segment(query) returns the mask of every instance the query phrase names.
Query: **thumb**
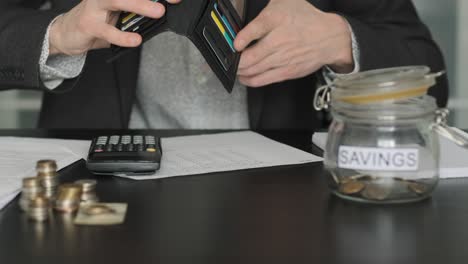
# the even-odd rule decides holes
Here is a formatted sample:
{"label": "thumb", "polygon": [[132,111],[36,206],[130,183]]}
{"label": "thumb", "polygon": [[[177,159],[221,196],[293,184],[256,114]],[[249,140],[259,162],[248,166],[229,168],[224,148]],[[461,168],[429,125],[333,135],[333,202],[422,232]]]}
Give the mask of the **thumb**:
{"label": "thumb", "polygon": [[251,43],[256,40],[262,39],[265,36],[271,31],[271,26],[268,22],[264,15],[260,14],[258,17],[251,22],[242,30],[238,34],[235,40],[234,45],[237,51],[243,51]]}

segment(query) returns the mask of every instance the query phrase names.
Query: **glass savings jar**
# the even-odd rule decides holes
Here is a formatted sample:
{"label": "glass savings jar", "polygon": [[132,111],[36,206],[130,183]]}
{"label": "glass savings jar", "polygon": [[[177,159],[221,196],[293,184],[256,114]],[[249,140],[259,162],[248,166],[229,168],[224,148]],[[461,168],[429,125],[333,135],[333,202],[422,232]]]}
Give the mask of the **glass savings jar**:
{"label": "glass savings jar", "polygon": [[436,83],[436,78],[442,74],[431,74],[428,67],[417,66],[386,69],[366,72],[335,80],[331,85],[319,89],[316,94],[315,107],[318,110],[330,108],[333,118],[329,131],[324,157],[324,163],[331,191],[338,196],[350,200],[369,203],[402,203],[423,200],[431,195],[439,180],[439,145],[436,131],[443,132],[454,138],[460,137],[445,124],[447,111],[438,109],[434,98],[427,95],[428,89]]}

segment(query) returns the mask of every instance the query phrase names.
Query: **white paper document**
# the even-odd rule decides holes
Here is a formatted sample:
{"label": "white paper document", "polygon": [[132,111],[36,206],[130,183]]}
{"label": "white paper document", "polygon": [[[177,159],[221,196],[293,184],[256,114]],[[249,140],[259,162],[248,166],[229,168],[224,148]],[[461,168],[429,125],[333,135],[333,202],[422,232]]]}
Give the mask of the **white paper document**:
{"label": "white paper document", "polygon": [[126,177],[137,180],[156,179],[177,176],[183,176],[219,172],[288,165],[302,164],[322,161],[322,158],[313,155],[267,138],[251,131],[239,132],[169,138],[162,138],[162,144],[163,156],[160,170],[154,175],[142,177]]}
{"label": "white paper document", "polygon": [[[308,153],[274,141],[253,132],[248,131],[219,134],[166,138],[162,138],[163,157],[160,170],[154,175],[142,177],[124,177],[138,180],[157,179],[178,176],[183,176],[228,171],[287,165],[301,164],[321,161],[321,158]],[[81,159],[86,159],[90,144],[88,141],[29,138],[0,137],[0,197],[0,209],[10,202],[20,192],[22,178],[35,175],[35,163],[41,159],[53,159],[57,161],[59,170]]]}
{"label": "white paper document", "polygon": [[[457,178],[468,177],[468,149],[460,147],[453,142],[449,140],[442,136],[439,136],[440,148],[440,178]],[[327,138],[327,133],[315,133],[312,140],[315,145],[320,148],[324,150],[326,144]],[[467,136],[468,136],[465,132],[459,131]]]}
{"label": "white paper document", "polygon": [[19,192],[21,187],[22,178],[36,176],[35,168],[37,160],[46,159],[51,159],[56,160],[59,170],[85,157],[90,144],[89,141],[62,140],[27,138],[0,137],[0,209],[10,202]]}

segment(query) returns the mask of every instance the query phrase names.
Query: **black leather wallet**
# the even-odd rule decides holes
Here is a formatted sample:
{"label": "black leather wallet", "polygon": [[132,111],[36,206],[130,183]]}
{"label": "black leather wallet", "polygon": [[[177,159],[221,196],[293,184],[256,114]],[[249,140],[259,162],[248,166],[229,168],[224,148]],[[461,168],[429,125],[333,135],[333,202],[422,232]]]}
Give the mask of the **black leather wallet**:
{"label": "black leather wallet", "polygon": [[[126,31],[139,33],[142,37],[144,42],[163,32],[170,31],[189,38],[199,50],[213,71],[220,80],[228,92],[232,91],[236,78],[241,54],[234,49],[234,40],[238,32],[244,27],[245,7],[245,0],[236,0],[236,7],[230,2],[233,0],[184,0],[180,3],[176,5],[168,5],[165,0],[150,0],[154,2],[160,2],[166,6],[166,15],[160,19],[156,20],[125,12],[121,14],[116,26],[121,30]],[[110,61],[117,59],[131,49],[116,46],[112,46],[114,54]]]}

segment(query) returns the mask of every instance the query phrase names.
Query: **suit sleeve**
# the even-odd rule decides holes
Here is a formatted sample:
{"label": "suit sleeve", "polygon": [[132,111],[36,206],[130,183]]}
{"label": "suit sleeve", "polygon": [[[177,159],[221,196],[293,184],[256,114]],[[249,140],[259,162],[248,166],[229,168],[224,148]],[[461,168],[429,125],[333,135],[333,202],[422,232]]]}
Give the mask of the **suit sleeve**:
{"label": "suit sleeve", "polygon": [[[42,89],[47,90],[40,78],[39,60],[41,55],[42,47],[48,26],[52,20],[60,14],[59,12],[37,10],[42,1],[22,1],[26,3],[23,5],[21,1],[9,0],[3,0],[0,4],[0,90],[13,89]],[[61,90],[73,84],[73,80],[69,80],[66,84],[62,85]],[[35,6],[30,3],[37,3]]]}
{"label": "suit sleeve", "polygon": [[[430,67],[433,72],[445,70],[445,66],[443,56],[439,48],[433,39],[428,29],[419,18],[412,1],[408,0],[361,0],[357,1],[341,0],[333,0],[333,9],[337,12],[345,16],[353,29],[360,49],[360,63],[361,71],[382,68],[413,65],[426,65]],[[448,82],[446,77],[438,79],[438,84],[430,89],[430,94],[437,98],[438,106],[446,106],[448,98]]]}

